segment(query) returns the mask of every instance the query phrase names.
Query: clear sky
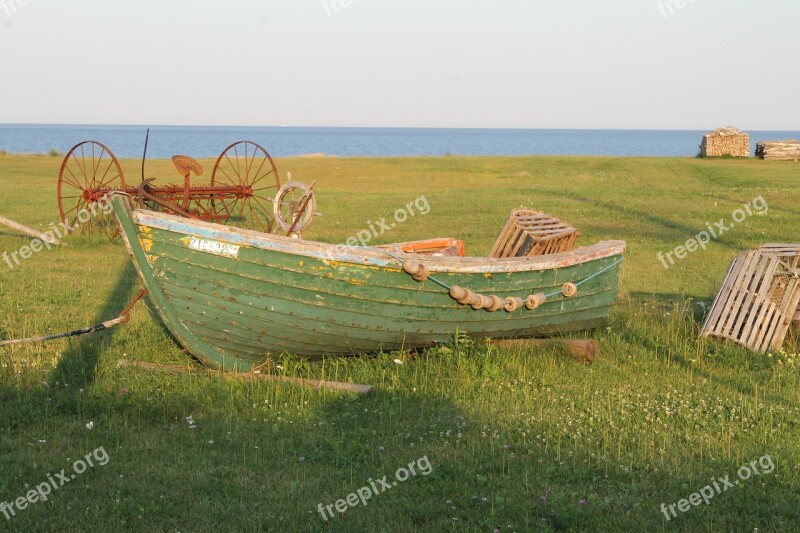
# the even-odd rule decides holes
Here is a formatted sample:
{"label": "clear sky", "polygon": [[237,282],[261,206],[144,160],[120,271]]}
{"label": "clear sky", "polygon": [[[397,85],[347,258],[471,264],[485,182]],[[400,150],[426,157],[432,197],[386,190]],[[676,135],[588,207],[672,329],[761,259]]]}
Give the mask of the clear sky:
{"label": "clear sky", "polygon": [[797,0],[565,0],[69,0],[0,0],[0,123],[64,123],[121,124],[583,128],[710,129],[731,124],[746,129],[800,130],[800,69],[798,63],[800,4]]}

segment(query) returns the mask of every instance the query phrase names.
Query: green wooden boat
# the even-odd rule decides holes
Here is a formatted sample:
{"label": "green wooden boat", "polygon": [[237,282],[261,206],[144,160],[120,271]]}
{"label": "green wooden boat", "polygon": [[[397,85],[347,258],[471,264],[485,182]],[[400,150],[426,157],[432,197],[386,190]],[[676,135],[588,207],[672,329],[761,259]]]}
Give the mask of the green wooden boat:
{"label": "green wooden boat", "polygon": [[[132,210],[127,197],[116,193],[112,199],[126,247],[160,317],[183,347],[206,364],[222,370],[247,371],[264,362],[267,356],[286,352],[308,356],[354,354],[422,347],[451,341],[456,331],[483,338],[514,338],[549,335],[596,327],[606,318],[617,295],[624,241],[609,241],[563,253],[534,257],[517,257],[506,259],[422,255],[403,251],[403,247],[349,248],[256,232],[144,210]],[[536,294],[547,298],[532,310],[524,305],[512,312],[476,310],[455,300],[451,293],[461,288],[518,302]],[[416,281],[407,271],[416,260],[431,272],[425,281]],[[565,297],[562,286],[571,283],[577,287],[577,295]]]}

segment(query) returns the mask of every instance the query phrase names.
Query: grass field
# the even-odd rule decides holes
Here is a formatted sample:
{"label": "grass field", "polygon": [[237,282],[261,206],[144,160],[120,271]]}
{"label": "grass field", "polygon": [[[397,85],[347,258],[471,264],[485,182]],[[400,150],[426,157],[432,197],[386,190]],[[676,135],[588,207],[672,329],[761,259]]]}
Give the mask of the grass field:
{"label": "grass field", "polygon": [[[326,378],[376,386],[366,397],[273,384],[233,382],[210,372],[171,376],[116,365],[119,358],[196,367],[145,305],[137,306],[128,325],[92,336],[0,351],[0,501],[10,503],[95,450],[94,466],[10,518],[0,515],[0,529],[66,531],[509,531],[793,531],[800,521],[800,369],[797,331],[792,329],[784,353],[769,357],[696,337],[703,315],[735,253],[764,243],[800,241],[800,168],[795,164],[729,160],[573,158],[442,158],[422,159],[279,159],[278,168],[305,182],[315,181],[322,214],[305,237],[338,243],[424,194],[431,213],[413,217],[374,243],[444,236],[464,238],[471,254],[487,254],[511,208],[523,205],[556,214],[583,230],[582,244],[616,238],[628,241],[621,294],[607,327],[587,333],[601,342],[602,357],[588,368],[555,349],[544,351],[503,350],[462,339],[420,354],[400,353],[324,361]],[[140,287],[122,244],[76,236],[67,247],[40,252],[12,270],[0,261],[0,338],[17,338],[76,329],[115,317]],[[0,156],[0,214],[41,230],[58,220],[55,188],[60,158]],[[665,269],[658,258],[722,218],[729,226],[735,210],[761,196],[769,211],[744,218],[707,247]],[[325,520],[317,510],[336,501],[426,456],[431,467],[367,501]],[[662,509],[727,476],[741,482],[667,521]],[[285,355],[276,371],[299,377],[320,377],[323,366]],[[0,228],[0,251],[14,252],[30,241]],[[148,173],[179,181],[169,162],[151,162]],[[130,182],[138,182],[138,161],[123,161]],[[739,468],[761,459],[752,478],[739,478]]]}

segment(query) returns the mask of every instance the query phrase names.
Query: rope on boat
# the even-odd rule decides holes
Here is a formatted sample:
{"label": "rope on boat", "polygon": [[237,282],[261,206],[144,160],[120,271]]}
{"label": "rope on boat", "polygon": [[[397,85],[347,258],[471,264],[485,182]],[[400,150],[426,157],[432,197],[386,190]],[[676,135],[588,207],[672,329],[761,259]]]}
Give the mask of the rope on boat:
{"label": "rope on boat", "polygon": [[[624,257],[620,257],[617,261],[584,279],[580,281],[570,285],[574,285],[576,288],[581,285],[602,274],[610,270],[616,266],[624,261]],[[562,291],[557,291],[552,293],[544,296],[548,298],[562,293]]]}
{"label": "rope on boat", "polygon": [[130,318],[130,312],[133,307],[143,296],[147,294],[146,290],[142,289],[126,308],[120,314],[117,318],[102,323],[95,326],[85,328],[69,332],[23,339],[14,340],[0,341],[0,347],[5,346],[12,346],[50,341],[62,338],[80,336],[97,332],[112,328],[120,324],[127,323]]}
{"label": "rope on boat", "polygon": [[452,298],[462,305],[468,305],[477,310],[485,310],[489,312],[493,312],[503,309],[509,313],[517,310],[524,306],[529,310],[533,310],[543,304],[550,298],[561,294],[566,299],[572,298],[578,294],[578,287],[594,278],[603,274],[623,262],[624,258],[620,257],[615,262],[582,280],[574,283],[564,283],[560,290],[547,294],[541,293],[529,295],[526,300],[516,297],[501,298],[495,295],[487,296],[462,287],[449,285],[431,275],[427,266],[414,260],[405,261],[394,254],[381,250],[381,253],[391,257],[401,263],[404,271],[418,281],[422,282],[429,280],[447,290]]}

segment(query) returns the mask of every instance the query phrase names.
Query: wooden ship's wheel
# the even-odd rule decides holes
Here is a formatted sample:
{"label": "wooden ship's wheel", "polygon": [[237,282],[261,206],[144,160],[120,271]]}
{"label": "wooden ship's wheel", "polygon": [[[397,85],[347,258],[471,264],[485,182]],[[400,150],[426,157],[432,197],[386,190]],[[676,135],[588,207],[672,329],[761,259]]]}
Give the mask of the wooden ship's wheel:
{"label": "wooden ship's wheel", "polygon": [[299,234],[310,225],[317,214],[316,209],[316,199],[312,188],[302,182],[290,181],[280,188],[274,202],[273,208],[274,218],[281,230],[290,234]]}

